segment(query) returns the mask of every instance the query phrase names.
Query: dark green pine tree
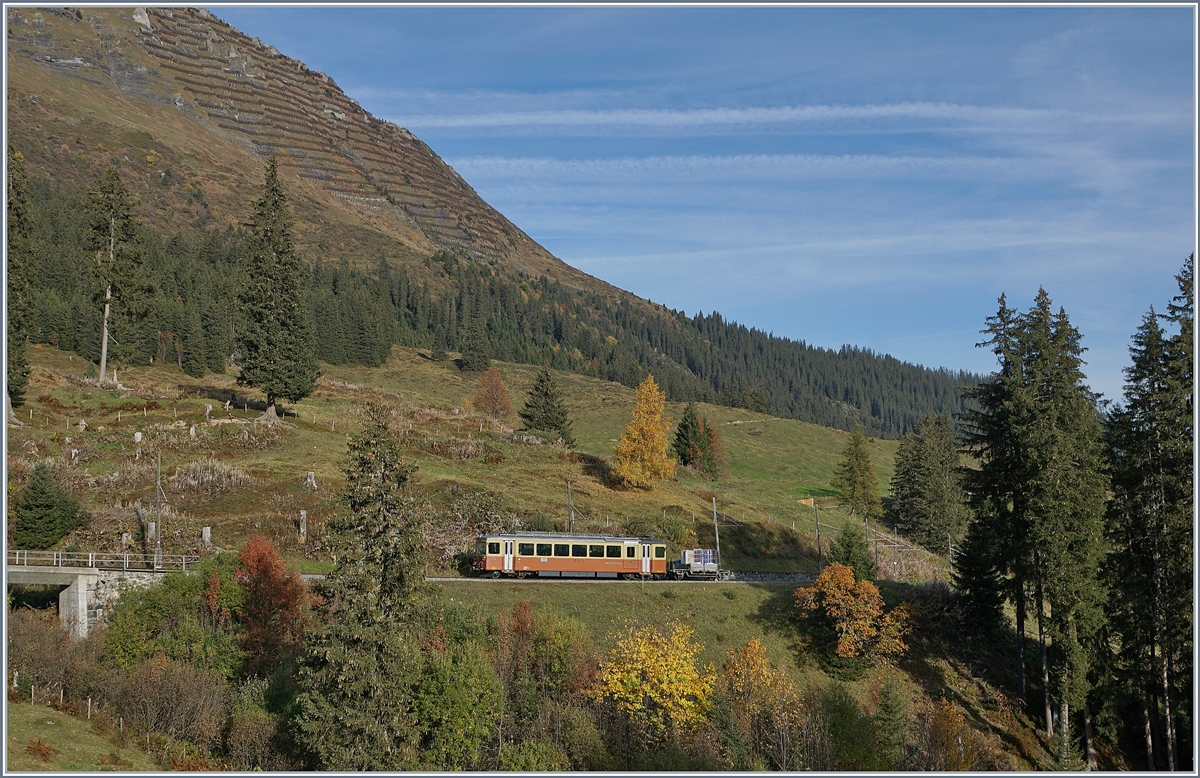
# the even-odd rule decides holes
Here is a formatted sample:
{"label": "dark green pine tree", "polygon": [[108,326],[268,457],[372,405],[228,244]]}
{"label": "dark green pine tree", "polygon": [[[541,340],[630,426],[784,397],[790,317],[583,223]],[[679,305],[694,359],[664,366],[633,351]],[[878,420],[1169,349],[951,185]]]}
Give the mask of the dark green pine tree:
{"label": "dark green pine tree", "polygon": [[854,522],[846,525],[841,533],[831,545],[825,557],[825,565],[841,564],[852,568],[856,579],[872,581],[876,580],[875,566],[872,562],[864,533]]}
{"label": "dark green pine tree", "polygon": [[1024,360],[1019,341],[1021,326],[1019,312],[1007,306],[1006,296],[1001,294],[997,315],[988,318],[984,333],[991,336],[976,347],[991,346],[999,362],[998,371],[963,394],[978,406],[963,413],[966,442],[979,459],[980,467],[968,473],[968,490],[973,511],[985,534],[998,570],[1004,579],[1006,597],[1015,605],[1017,691],[1020,698],[1026,697],[1025,660],[1026,609],[1033,576],[1027,517],[1020,480],[1021,457],[1012,421],[1024,371]]}
{"label": "dark green pine tree", "polygon": [[696,412],[695,403],[689,402],[686,406],[677,427],[673,442],[673,449],[678,460],[684,466],[690,466],[699,461],[703,446],[707,441],[707,437],[703,435],[700,420]]}
{"label": "dark green pine tree", "polygon": [[141,228],[134,214],[135,204],[117,170],[114,166],[100,178],[88,195],[86,210],[89,222],[88,247],[96,251],[96,263],[93,270],[97,283],[96,296],[102,307],[99,362],[99,379],[102,384],[110,380],[107,373],[110,344],[117,361],[128,362],[133,354],[133,332],[138,321],[146,316],[149,299],[153,292],[143,273],[145,254],[141,239]]}
{"label": "dark green pine tree", "polygon": [[240,325],[237,337],[240,352],[238,384],[261,389],[266,395],[267,410],[262,419],[269,423],[278,424],[276,402],[280,399],[296,402],[312,393],[320,373],[316,360],[313,339],[306,312],[304,271],[293,246],[291,215],[286,196],[279,181],[276,161],[273,157],[268,160],[262,195],[255,203],[250,222],[249,254],[245,265],[246,284],[239,298],[241,309]]}
{"label": "dark green pine tree", "polygon": [[912,433],[903,438],[896,455],[894,472],[891,484],[891,499],[888,512],[897,528],[932,551],[940,551],[946,548],[947,541],[961,541],[969,516],[966,493],[961,484],[959,448],[952,421],[947,413],[939,416],[925,415]]}
{"label": "dark green pine tree", "polygon": [[575,442],[572,432],[572,427],[563,398],[553,374],[547,367],[541,367],[531,388],[524,407],[519,413],[529,431],[556,432],[568,447],[573,447]]}
{"label": "dark green pine tree", "polygon": [[981,521],[972,521],[969,525],[963,543],[955,549],[952,561],[952,580],[962,602],[965,622],[974,634],[990,636],[996,634],[1002,624],[1005,593],[1005,583],[997,569],[994,550],[990,545],[987,531]]}
{"label": "dark green pine tree", "polygon": [[22,424],[11,411],[11,406],[22,406],[30,370],[26,354],[30,320],[32,314],[30,277],[32,261],[30,241],[32,213],[29,198],[29,184],[22,155],[9,143],[7,149],[8,176],[7,189],[7,391],[6,404],[10,405],[6,414],[9,424]]}
{"label": "dark green pine tree", "polygon": [[88,514],[80,508],[78,501],[64,491],[45,464],[39,464],[34,469],[25,487],[19,495],[14,506],[13,534],[9,546],[18,549],[48,549],[77,527],[85,526],[89,518]]}
{"label": "dark green pine tree", "polygon": [[205,367],[210,371],[220,374],[224,374],[226,367],[226,358],[230,355],[232,340],[230,322],[220,312],[215,305],[210,305],[204,308],[201,317],[203,332],[203,339],[206,347],[205,356]]}
{"label": "dark green pine tree", "polygon": [[204,341],[203,330],[200,316],[194,304],[187,307],[185,315],[186,326],[184,335],[181,362],[181,367],[186,374],[197,378],[205,376],[207,349]]}
{"label": "dark green pine tree", "polygon": [[872,718],[873,729],[885,769],[895,770],[902,769],[908,741],[906,735],[909,723],[908,701],[901,687],[892,675],[888,675],[880,689],[877,712]]}
{"label": "dark green pine tree", "polygon": [[432,360],[438,362],[446,361],[448,357],[447,349],[448,349],[447,329],[443,323],[439,322],[434,335],[434,344],[430,355]]}
{"label": "dark green pine tree", "polygon": [[[969,444],[978,454],[981,466],[973,479],[974,503],[998,568],[1009,578],[1007,590],[1017,605],[1018,634],[1023,634],[1026,596],[1032,594],[1038,627],[1046,732],[1052,734],[1052,701],[1060,704],[1060,738],[1069,745],[1072,725],[1071,709],[1086,702],[1095,636],[1102,625],[1103,586],[1098,573],[1105,546],[1102,531],[1106,484],[1100,422],[1094,396],[1083,382],[1080,337],[1062,310],[1053,313],[1049,296],[1041,289],[1030,312],[1020,315],[1008,308],[1002,296],[998,315],[988,320],[989,341],[1000,360],[1000,370],[970,393],[980,407],[967,415]],[[1023,674],[1023,641],[1018,641],[1018,669]]]}
{"label": "dark green pine tree", "polygon": [[840,491],[842,505],[850,508],[851,514],[876,519],[882,517],[882,502],[878,478],[873,467],[867,442],[860,426],[856,425],[852,431],[841,461],[837,467],[833,486]]}
{"label": "dark green pine tree", "polygon": [[460,369],[469,372],[480,372],[487,369],[490,364],[490,352],[485,327],[484,317],[479,313],[471,317],[463,342],[460,363]]}
{"label": "dark green pine tree", "polygon": [[310,753],[317,768],[327,770],[406,770],[420,765],[420,733],[415,717],[413,688],[422,672],[420,611],[428,596],[422,570],[424,545],[418,535],[417,512],[404,496],[405,487],[415,468],[403,463],[401,443],[388,427],[386,408],[368,407],[363,430],[351,438],[344,494],[345,509],[330,522],[330,544],[336,567],[316,588],[324,603],[326,617],[305,632],[305,651],[298,673],[295,726],[301,745]]}
{"label": "dark green pine tree", "polygon": [[[1108,515],[1108,537],[1113,546],[1106,566],[1110,587],[1107,611],[1114,632],[1120,637],[1119,661],[1127,681],[1128,692],[1146,711],[1155,706],[1154,695],[1164,701],[1164,714],[1159,719],[1160,766],[1155,765],[1153,740],[1147,746],[1147,769],[1181,769],[1178,721],[1191,721],[1191,698],[1187,690],[1192,672],[1192,621],[1189,617],[1193,588],[1192,531],[1192,474],[1191,363],[1192,306],[1191,257],[1178,277],[1181,293],[1167,318],[1157,315],[1152,307],[1132,339],[1132,365],[1126,369],[1124,405],[1110,414],[1106,425],[1112,461],[1112,494]],[[1179,324],[1179,332],[1169,337],[1158,322],[1164,318]]]}

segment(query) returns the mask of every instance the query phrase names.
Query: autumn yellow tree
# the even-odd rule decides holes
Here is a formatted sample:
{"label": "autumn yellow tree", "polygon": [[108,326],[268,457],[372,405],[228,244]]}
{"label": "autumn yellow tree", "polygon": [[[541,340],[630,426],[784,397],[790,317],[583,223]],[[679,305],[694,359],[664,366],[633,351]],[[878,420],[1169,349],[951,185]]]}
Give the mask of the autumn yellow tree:
{"label": "autumn yellow tree", "polygon": [[752,637],[741,649],[733,648],[728,651],[726,665],[717,680],[717,687],[727,701],[733,719],[757,755],[770,760],[776,770],[788,770],[794,765],[795,749],[792,744],[792,732],[799,724],[799,698],[793,685],[781,669],[773,667],[758,637]]}
{"label": "autumn yellow tree", "polygon": [[614,449],[616,461],[612,471],[615,480],[629,487],[652,488],[656,483],[673,476],[676,462],[668,456],[668,436],[671,426],[671,419],[664,416],[665,395],[659,388],[651,374],[636,391],[636,402],[631,421]]}
{"label": "autumn yellow tree", "polygon": [[693,640],[694,630],[676,622],[665,631],[657,626],[629,626],[612,649],[600,659],[599,682],[592,692],[594,697],[609,700],[628,716],[647,743],[657,742],[673,730],[692,728],[704,720],[713,686],[714,676],[697,666],[697,658],[703,647]]}
{"label": "autumn yellow tree", "polygon": [[833,631],[836,637],[836,653],[840,657],[870,656],[884,658],[901,653],[908,649],[903,640],[910,628],[911,610],[905,603],[885,614],[883,607],[883,599],[877,587],[869,581],[862,579],[856,581],[851,566],[835,564],[825,568],[812,587],[801,587],[794,591],[795,602],[804,617],[822,619]]}
{"label": "autumn yellow tree", "polygon": [[489,414],[494,422],[502,415],[510,414],[512,410],[508,397],[508,393],[499,371],[494,368],[489,368],[481,373],[479,380],[479,387],[474,399],[474,407]]}

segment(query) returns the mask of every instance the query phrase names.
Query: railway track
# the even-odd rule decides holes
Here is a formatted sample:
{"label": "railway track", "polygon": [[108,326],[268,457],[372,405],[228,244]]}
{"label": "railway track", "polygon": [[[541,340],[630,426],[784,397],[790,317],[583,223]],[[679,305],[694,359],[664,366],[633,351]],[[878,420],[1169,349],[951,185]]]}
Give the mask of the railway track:
{"label": "railway track", "polygon": [[[425,577],[426,582],[453,583],[472,582],[476,583],[495,582],[520,583],[524,584],[553,582],[558,583],[612,584],[631,583],[641,583],[640,579],[544,578],[531,576],[523,579],[512,577],[493,578],[489,577],[472,576],[468,577]],[[738,573],[734,572],[728,579],[720,581],[695,579],[686,583],[725,584],[723,583],[791,583],[795,584],[810,583],[816,579],[814,575],[799,573]],[[647,584],[683,583],[673,579],[645,580]]]}

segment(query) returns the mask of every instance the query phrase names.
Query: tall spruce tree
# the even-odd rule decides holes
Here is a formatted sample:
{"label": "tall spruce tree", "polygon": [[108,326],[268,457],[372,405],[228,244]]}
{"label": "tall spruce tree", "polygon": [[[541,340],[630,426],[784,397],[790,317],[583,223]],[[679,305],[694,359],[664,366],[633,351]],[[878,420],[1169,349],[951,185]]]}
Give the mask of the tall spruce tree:
{"label": "tall spruce tree", "polygon": [[984,525],[981,521],[972,521],[969,525],[963,543],[954,549],[952,561],[952,580],[963,604],[964,618],[968,627],[976,634],[991,636],[997,632],[1002,624],[1005,584],[997,568],[997,562]]}
{"label": "tall spruce tree", "polygon": [[416,722],[414,688],[423,670],[418,640],[422,629],[418,615],[427,594],[422,572],[423,552],[416,512],[404,497],[405,486],[415,468],[403,463],[401,443],[389,428],[386,408],[368,407],[363,429],[351,438],[343,499],[346,507],[329,524],[334,570],[315,588],[325,603],[326,617],[305,632],[305,653],[299,669],[295,724],[299,739],[321,770],[405,770],[420,765],[420,732]]}
{"label": "tall spruce tree", "polygon": [[672,448],[681,465],[688,467],[699,461],[704,443],[700,421],[694,402],[689,402],[685,407],[674,436]]}
{"label": "tall spruce tree", "polygon": [[[1130,694],[1137,700],[1146,720],[1147,769],[1156,769],[1152,728],[1158,722],[1161,766],[1180,770],[1179,721],[1191,721],[1191,696],[1187,691],[1192,673],[1192,629],[1193,565],[1191,376],[1192,324],[1192,260],[1190,256],[1178,278],[1181,293],[1165,318],[1151,308],[1131,341],[1132,365],[1125,369],[1124,403],[1110,414],[1106,426],[1112,461],[1112,498],[1109,504],[1108,536],[1113,548],[1106,567],[1111,588],[1106,610],[1119,641],[1119,660]],[[1159,325],[1162,318],[1179,325],[1179,331],[1171,336]],[[1161,713],[1152,717],[1155,696],[1162,702]]]}
{"label": "tall spruce tree", "polygon": [[569,418],[563,397],[552,372],[543,366],[539,371],[530,390],[524,408],[518,413],[525,423],[526,429],[533,431],[556,432],[568,447],[573,447],[575,443]]}
{"label": "tall spruce tree", "polygon": [[[96,183],[88,195],[86,210],[89,221],[88,244],[96,253],[96,264],[93,270],[98,282],[97,294],[103,305],[99,366],[100,384],[108,383],[107,368],[110,344],[116,345],[120,356],[127,359],[132,352],[131,331],[132,320],[145,314],[143,307],[148,290],[141,271],[145,256],[141,242],[141,228],[134,214],[135,203],[116,168],[112,166]],[[114,330],[122,337],[114,338]]]}
{"label": "tall spruce tree", "polygon": [[926,415],[912,432],[903,439],[896,454],[894,474],[891,483],[891,499],[888,511],[897,528],[929,549],[935,551],[943,550],[948,539],[961,540],[969,517],[966,493],[961,484],[959,448],[952,421],[947,413],[939,416]]}
{"label": "tall spruce tree", "polygon": [[239,298],[241,306],[241,326],[237,334],[240,353],[238,384],[258,388],[265,391],[267,410],[262,419],[271,424],[280,424],[275,406],[278,399],[296,402],[312,393],[320,373],[316,360],[314,343],[306,312],[304,269],[295,252],[292,233],[292,219],[286,196],[279,180],[276,158],[268,159],[261,197],[256,201],[249,225],[250,238],[245,270],[246,284]]}
{"label": "tall spruce tree", "polygon": [[490,352],[486,332],[484,318],[480,313],[472,317],[468,325],[461,352],[460,366],[463,371],[472,372],[480,372],[488,369],[490,362]]}
{"label": "tall spruce tree", "polygon": [[867,442],[860,426],[856,425],[852,430],[841,460],[836,469],[833,485],[840,493],[842,505],[850,508],[852,515],[859,515],[866,519],[873,518],[877,519],[882,516],[882,502],[878,478],[873,467]]}
{"label": "tall spruce tree", "polygon": [[24,426],[13,414],[11,406],[22,406],[30,370],[26,355],[31,307],[31,293],[30,274],[32,270],[31,231],[31,208],[29,200],[29,184],[22,155],[9,143],[7,149],[8,178],[7,183],[7,374],[6,416],[9,424]]}
{"label": "tall spruce tree", "polygon": [[1053,734],[1052,702],[1058,702],[1062,759],[1068,759],[1072,740],[1072,709],[1084,705],[1088,691],[1089,647],[1103,622],[1101,606],[1105,592],[1098,573],[1105,546],[1102,531],[1106,484],[1101,429],[1094,396],[1083,381],[1080,336],[1062,309],[1054,313],[1049,296],[1041,289],[1030,312],[1017,316],[1001,301],[1000,313],[989,321],[990,340],[1001,359],[1001,370],[973,392],[981,408],[970,416],[970,441],[982,461],[976,484],[992,541],[1006,570],[1021,579],[1012,589],[1022,593],[1027,583],[1033,592],[1039,634],[1047,734]]}
{"label": "tall spruce tree", "polygon": [[825,561],[826,566],[840,564],[852,568],[855,579],[876,581],[876,568],[871,559],[864,531],[855,524],[847,524],[830,546]]}

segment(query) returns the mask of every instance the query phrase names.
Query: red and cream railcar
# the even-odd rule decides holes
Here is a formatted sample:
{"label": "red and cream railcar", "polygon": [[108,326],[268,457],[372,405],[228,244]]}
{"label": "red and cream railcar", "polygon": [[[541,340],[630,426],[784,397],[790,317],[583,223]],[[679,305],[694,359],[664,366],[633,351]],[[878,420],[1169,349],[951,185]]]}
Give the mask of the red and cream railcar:
{"label": "red and cream railcar", "polygon": [[494,577],[511,576],[626,578],[661,578],[667,575],[666,542],[644,537],[620,537],[592,534],[545,532],[520,532],[519,533],[478,536],[474,566],[482,574]]}

